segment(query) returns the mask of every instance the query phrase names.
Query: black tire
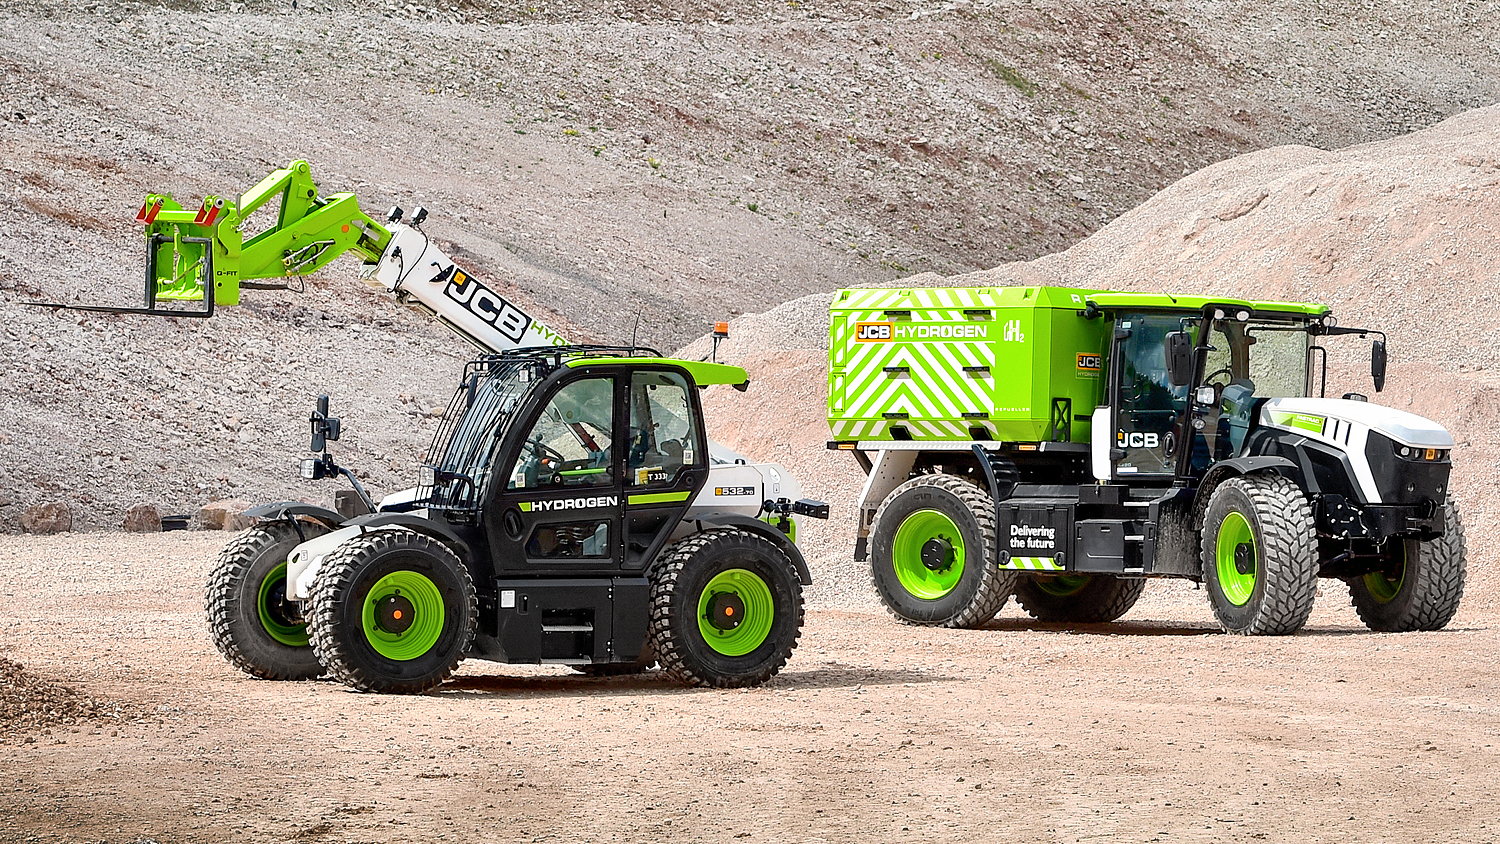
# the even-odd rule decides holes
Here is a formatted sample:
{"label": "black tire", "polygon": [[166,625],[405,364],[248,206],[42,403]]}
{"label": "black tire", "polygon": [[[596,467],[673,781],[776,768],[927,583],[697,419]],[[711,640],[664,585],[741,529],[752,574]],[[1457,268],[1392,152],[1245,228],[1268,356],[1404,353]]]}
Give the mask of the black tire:
{"label": "black tire", "polygon": [[[995,504],[990,495],[970,481],[951,475],[922,475],[902,483],[879,505],[872,530],[871,575],[875,590],[890,613],[903,623],[973,629],[991,620],[1006,603],[1016,583],[1016,573],[998,567]],[[922,524],[933,521],[932,513],[941,514],[957,531],[957,537],[946,537],[946,525],[934,531],[923,530]],[[911,548],[915,541],[904,538],[904,531],[914,531],[917,539],[932,533],[932,538],[922,542],[920,556]],[[955,582],[946,577],[956,564],[962,566]],[[923,571],[933,572],[929,583]],[[962,549],[961,559],[956,546],[960,542]]]}
{"label": "black tire", "polygon": [[1386,570],[1348,579],[1352,603],[1358,615],[1369,629],[1382,632],[1436,631],[1447,625],[1456,613],[1463,594],[1466,576],[1466,549],[1463,525],[1457,507],[1451,502],[1445,506],[1445,534],[1429,541],[1406,540],[1397,543],[1391,564]]}
{"label": "black tire", "polygon": [[1066,574],[1057,576],[1035,575],[1019,578],[1015,588],[1015,596],[1019,605],[1036,620],[1050,622],[1097,623],[1116,621],[1131,609],[1142,594],[1146,581],[1139,578],[1129,579],[1106,575],[1082,575]]}
{"label": "black tire", "polygon": [[[788,556],[770,539],[738,528],[718,528],[695,534],[666,549],[651,570],[650,616],[650,645],[663,669],[677,681],[694,685],[724,688],[758,686],[775,676],[787,662],[799,639],[804,616],[801,582]],[[711,644],[705,629],[721,630],[724,637]],[[765,626],[764,638],[753,634]]]}
{"label": "black tire", "polygon": [[284,598],[285,566],[290,550],[303,541],[329,532],[321,523],[301,522],[296,527],[284,521],[261,523],[236,535],[221,552],[207,583],[205,601],[206,618],[214,645],[232,665],[252,676],[270,680],[305,680],[321,676],[325,671],[309,645],[301,606]]}
{"label": "black tire", "polygon": [[[350,539],[327,556],[313,586],[308,617],[312,648],[331,676],[362,692],[421,693],[437,687],[451,676],[471,645],[477,621],[476,591],[467,568],[447,546],[428,535],[406,529],[378,530]],[[371,627],[365,625],[366,602],[370,603]]]}
{"label": "black tire", "polygon": [[657,659],[648,640],[638,658],[634,662],[596,663],[569,666],[576,672],[595,677],[624,676],[642,674],[656,667]]}
{"label": "black tire", "polygon": [[[1302,629],[1312,609],[1319,567],[1313,513],[1305,496],[1293,482],[1280,476],[1263,474],[1231,478],[1214,489],[1207,508],[1201,544],[1205,580],[1212,610],[1224,631],[1244,635],[1285,635]],[[1220,569],[1220,537],[1224,538],[1224,570]],[[1237,537],[1247,537],[1247,541],[1235,541]]]}

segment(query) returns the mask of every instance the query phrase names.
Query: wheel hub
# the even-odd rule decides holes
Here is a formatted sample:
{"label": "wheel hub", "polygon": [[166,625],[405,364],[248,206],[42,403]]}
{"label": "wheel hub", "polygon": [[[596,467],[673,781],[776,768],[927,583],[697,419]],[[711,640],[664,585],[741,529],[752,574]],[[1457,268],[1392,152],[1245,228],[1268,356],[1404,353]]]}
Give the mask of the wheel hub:
{"label": "wheel hub", "polygon": [[708,622],[714,628],[721,631],[727,631],[735,629],[743,622],[745,615],[745,605],[743,601],[738,595],[727,592],[715,592],[708,601]]}
{"label": "wheel hub", "polygon": [[939,572],[945,572],[952,568],[954,561],[954,552],[953,545],[946,539],[942,537],[934,537],[923,544],[920,554],[922,564],[930,571]]}
{"label": "wheel hub", "polygon": [[1255,572],[1255,557],[1254,548],[1250,543],[1242,542],[1237,544],[1234,550],[1234,565],[1237,572],[1242,575],[1249,575]]}
{"label": "wheel hub", "polygon": [[399,635],[409,630],[415,621],[415,607],[408,598],[396,592],[380,601],[376,607],[375,618],[376,625],[382,630],[388,633]]}

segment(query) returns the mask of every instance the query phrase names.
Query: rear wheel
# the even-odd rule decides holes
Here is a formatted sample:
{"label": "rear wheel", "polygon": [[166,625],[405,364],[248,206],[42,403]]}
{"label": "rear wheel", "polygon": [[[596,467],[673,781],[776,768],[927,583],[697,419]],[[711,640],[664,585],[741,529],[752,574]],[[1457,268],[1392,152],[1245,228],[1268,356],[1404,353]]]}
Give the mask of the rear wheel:
{"label": "rear wheel", "polygon": [[1217,620],[1225,631],[1244,635],[1282,635],[1297,632],[1305,623],[1313,606],[1318,568],[1314,518],[1306,498],[1294,483],[1277,475],[1256,475],[1233,478],[1222,483],[1212,493],[1205,517],[1201,549],[1207,591]]}
{"label": "rear wheel", "polygon": [[406,529],[377,530],[352,539],[335,549],[324,561],[312,591],[309,627],[312,649],[334,677],[361,691],[417,693],[433,689],[451,676],[472,641],[477,617],[476,591],[466,568],[448,547],[432,537]]}
{"label": "rear wheel", "polygon": [[1383,569],[1348,580],[1353,607],[1369,629],[1384,632],[1432,631],[1445,627],[1456,612],[1462,596],[1466,577],[1466,556],[1464,532],[1458,509],[1451,502],[1445,506],[1445,532],[1443,536],[1427,541],[1408,540],[1391,542],[1392,550]]}
{"label": "rear wheel", "polygon": [[1014,591],[1018,602],[1033,618],[1041,621],[1087,623],[1109,622],[1118,619],[1132,608],[1144,590],[1145,580],[1120,578],[1108,575],[1037,575],[1020,578]]}
{"label": "rear wheel", "polygon": [[296,526],[284,521],[262,523],[237,535],[222,551],[206,585],[206,618],[214,644],[229,662],[252,676],[273,680],[307,680],[321,675],[324,670],[311,648],[301,603],[286,599],[287,558],[291,550],[301,542],[329,532],[324,525],[300,521]]}
{"label": "rear wheel", "polygon": [[898,620],[913,624],[971,628],[985,624],[1003,607],[1015,583],[1015,574],[997,567],[995,502],[984,490],[964,479],[948,475],[922,475],[902,483],[881,503],[872,528],[871,571],[875,589],[885,606]]}
{"label": "rear wheel", "polygon": [[669,548],[651,571],[651,646],[662,667],[674,678],[690,684],[719,687],[742,687],[764,684],[785,665],[799,638],[804,615],[801,584],[790,560],[772,540],[740,529],[722,528],[697,533]]}

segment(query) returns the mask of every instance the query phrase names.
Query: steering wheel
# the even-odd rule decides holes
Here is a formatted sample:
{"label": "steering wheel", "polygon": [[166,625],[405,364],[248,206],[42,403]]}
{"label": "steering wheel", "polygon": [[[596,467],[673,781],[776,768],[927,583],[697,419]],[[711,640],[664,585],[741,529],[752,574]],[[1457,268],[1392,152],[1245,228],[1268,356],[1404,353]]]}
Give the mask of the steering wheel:
{"label": "steering wheel", "polygon": [[532,446],[533,454],[540,459],[550,459],[556,462],[561,463],[566,462],[567,458],[560,452],[537,439],[528,440],[528,444]]}
{"label": "steering wheel", "polygon": [[1226,376],[1226,385],[1233,380],[1233,373],[1231,367],[1223,367],[1211,373],[1204,377],[1203,382],[1206,385],[1210,384],[1213,378],[1221,374]]}

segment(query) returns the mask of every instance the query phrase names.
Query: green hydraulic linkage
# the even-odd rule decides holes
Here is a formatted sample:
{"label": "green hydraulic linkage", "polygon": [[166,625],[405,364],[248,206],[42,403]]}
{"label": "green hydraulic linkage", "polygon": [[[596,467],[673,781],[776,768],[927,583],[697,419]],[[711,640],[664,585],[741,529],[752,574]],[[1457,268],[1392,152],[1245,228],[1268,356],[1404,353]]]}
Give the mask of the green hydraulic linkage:
{"label": "green hydraulic linkage", "polygon": [[[144,225],[147,253],[144,308],[30,302],[51,308],[169,316],[209,317],[217,305],[238,305],[241,289],[288,289],[288,284],[255,281],[312,274],[345,253],[353,251],[368,264],[377,263],[389,243],[392,233],[361,210],[352,192],[320,197],[306,160],[298,160],[274,172],[242,196],[237,204],[221,196],[207,196],[196,211],[187,211],[168,194],[149,194],[134,219]],[[281,204],[276,224],[246,239],[240,225],[253,213],[278,197]],[[161,307],[160,302],[203,302],[199,309]]]}

